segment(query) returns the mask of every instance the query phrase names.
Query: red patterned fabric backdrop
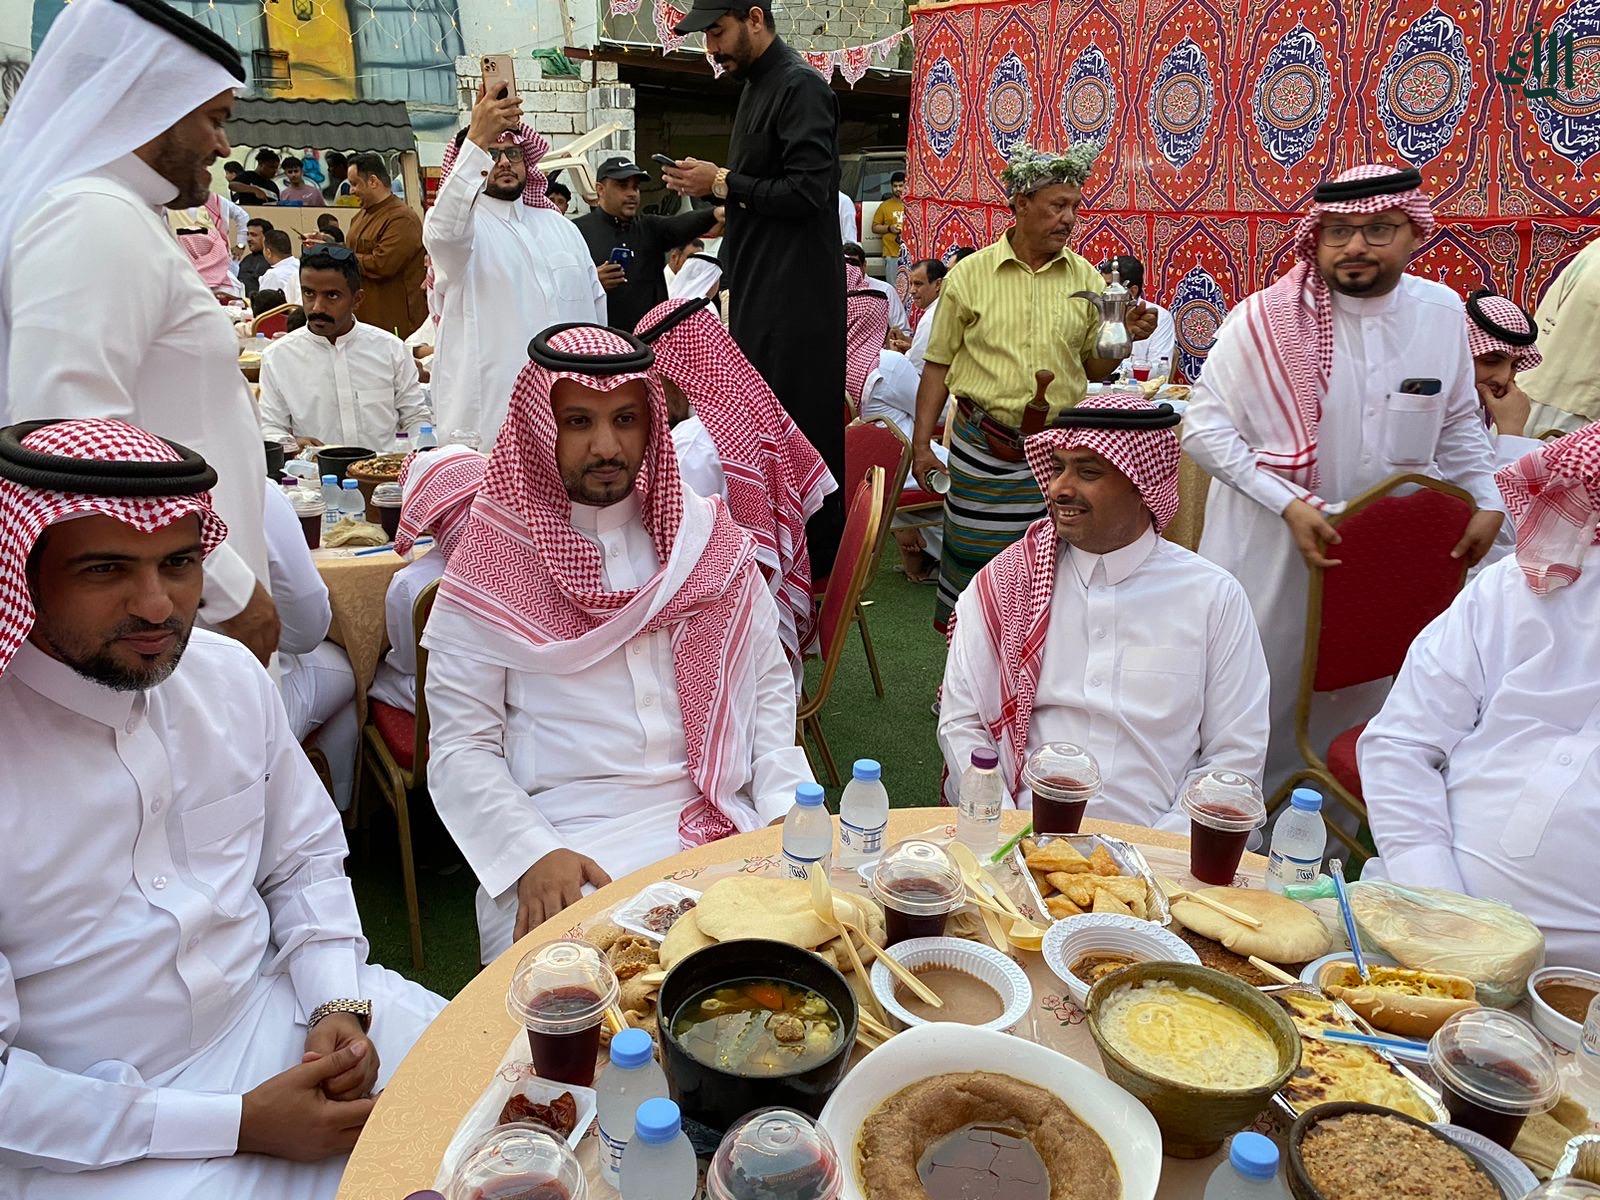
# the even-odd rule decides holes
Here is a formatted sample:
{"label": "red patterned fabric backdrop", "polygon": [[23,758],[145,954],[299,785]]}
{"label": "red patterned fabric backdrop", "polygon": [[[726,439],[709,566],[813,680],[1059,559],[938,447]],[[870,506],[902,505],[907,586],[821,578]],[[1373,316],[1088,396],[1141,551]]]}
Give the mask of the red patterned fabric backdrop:
{"label": "red patterned fabric backdrop", "polygon": [[[1290,0],[1040,0],[959,2],[913,9],[916,56],[910,127],[908,258],[942,255],[955,245],[984,245],[1010,225],[998,178],[1005,151],[1020,138],[1048,148],[1091,139],[1105,147],[1088,187],[1074,247],[1093,261],[1124,251],[1146,263],[1146,292],[1175,312],[1182,371],[1193,378],[1228,307],[1282,273],[1290,231],[1318,181],[1361,161],[1417,166],[1445,224],[1411,268],[1466,292],[1486,284],[1530,307],[1600,224],[1600,0]],[[1536,37],[1573,46],[1572,86],[1559,77],[1553,95],[1533,97],[1496,79],[1517,52],[1526,65]]]}

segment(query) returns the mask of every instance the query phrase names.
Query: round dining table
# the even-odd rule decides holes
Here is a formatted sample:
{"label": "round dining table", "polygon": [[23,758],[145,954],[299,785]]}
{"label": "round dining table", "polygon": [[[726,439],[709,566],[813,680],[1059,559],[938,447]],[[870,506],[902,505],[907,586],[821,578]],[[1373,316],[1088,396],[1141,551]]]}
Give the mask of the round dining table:
{"label": "round dining table", "polygon": [[[458,1125],[488,1086],[519,1027],[507,1011],[505,997],[516,962],[531,948],[548,940],[577,935],[652,882],[703,880],[708,873],[778,873],[781,829],[770,827],[681,852],[599,889],[528,933],[466,985],[419,1039],[382,1092],[345,1170],[336,1200],[401,1200],[415,1190],[430,1188]],[[1011,952],[1023,958],[1036,992],[1034,1010],[1056,1048],[1099,1070],[1099,1062],[1078,1011],[1036,953]],[[1082,831],[1120,838],[1138,845],[1156,873],[1198,887],[1186,871],[1188,838],[1171,833],[1087,818]],[[1193,1161],[1164,1158],[1159,1200],[1199,1200],[1218,1158]],[[953,809],[939,807],[891,810],[886,845],[912,836],[953,837]],[[1267,861],[1251,853],[1241,866],[1239,882],[1259,886]],[[1025,811],[1003,813],[1004,837],[1017,833],[1029,816]],[[616,1192],[591,1174],[589,1200],[610,1200]],[[854,876],[835,870],[833,883],[844,888]]]}

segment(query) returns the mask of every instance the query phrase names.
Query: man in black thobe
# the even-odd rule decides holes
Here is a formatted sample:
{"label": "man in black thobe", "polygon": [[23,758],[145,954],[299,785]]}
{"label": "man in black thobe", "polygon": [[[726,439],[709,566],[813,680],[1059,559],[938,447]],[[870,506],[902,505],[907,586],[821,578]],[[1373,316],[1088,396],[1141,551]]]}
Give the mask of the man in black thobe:
{"label": "man in black thobe", "polygon": [[[730,305],[730,332],[835,476],[844,484],[845,290],[837,211],[840,171],[837,140],[838,106],[830,86],[775,34],[769,11],[738,0],[697,0],[676,33],[705,33],[707,53],[744,83],[725,166],[689,158],[663,170],[663,180],[680,195],[709,196],[726,205],[726,233],[720,253]],[[823,578],[831,568],[842,527],[846,488],[840,487],[807,526],[814,578]]]}

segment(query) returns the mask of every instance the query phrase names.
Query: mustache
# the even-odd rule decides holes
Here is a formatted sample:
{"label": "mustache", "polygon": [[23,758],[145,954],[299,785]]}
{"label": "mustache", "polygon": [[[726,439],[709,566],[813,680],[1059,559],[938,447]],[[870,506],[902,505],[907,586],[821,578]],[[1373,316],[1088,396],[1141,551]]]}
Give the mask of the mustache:
{"label": "mustache", "polygon": [[154,624],[137,619],[131,619],[120,624],[114,629],[107,641],[115,641],[126,637],[141,636],[162,633],[171,633],[182,637],[184,630],[184,623],[176,615],[161,623]]}
{"label": "mustache", "polygon": [[596,471],[611,469],[626,470],[626,463],[620,459],[595,460],[585,465],[585,473],[598,472]]}

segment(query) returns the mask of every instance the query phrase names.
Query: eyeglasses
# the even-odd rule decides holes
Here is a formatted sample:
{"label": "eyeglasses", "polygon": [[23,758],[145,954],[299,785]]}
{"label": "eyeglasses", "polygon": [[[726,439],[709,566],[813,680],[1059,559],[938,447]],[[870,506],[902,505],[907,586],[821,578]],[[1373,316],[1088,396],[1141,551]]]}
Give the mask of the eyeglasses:
{"label": "eyeglasses", "polygon": [[319,245],[304,254],[301,260],[302,266],[308,265],[317,259],[326,259],[335,263],[342,263],[355,258],[355,252],[345,245]]}
{"label": "eyeglasses", "polygon": [[520,146],[506,146],[504,147],[490,147],[487,152],[490,156],[492,162],[498,162],[502,157],[509,162],[518,163],[523,161],[523,152]]}
{"label": "eyeglasses", "polygon": [[1358,231],[1368,246],[1379,247],[1389,245],[1403,225],[1390,223],[1373,223],[1359,226],[1346,224],[1324,225],[1320,227],[1320,241],[1327,246],[1340,247],[1349,243]]}

